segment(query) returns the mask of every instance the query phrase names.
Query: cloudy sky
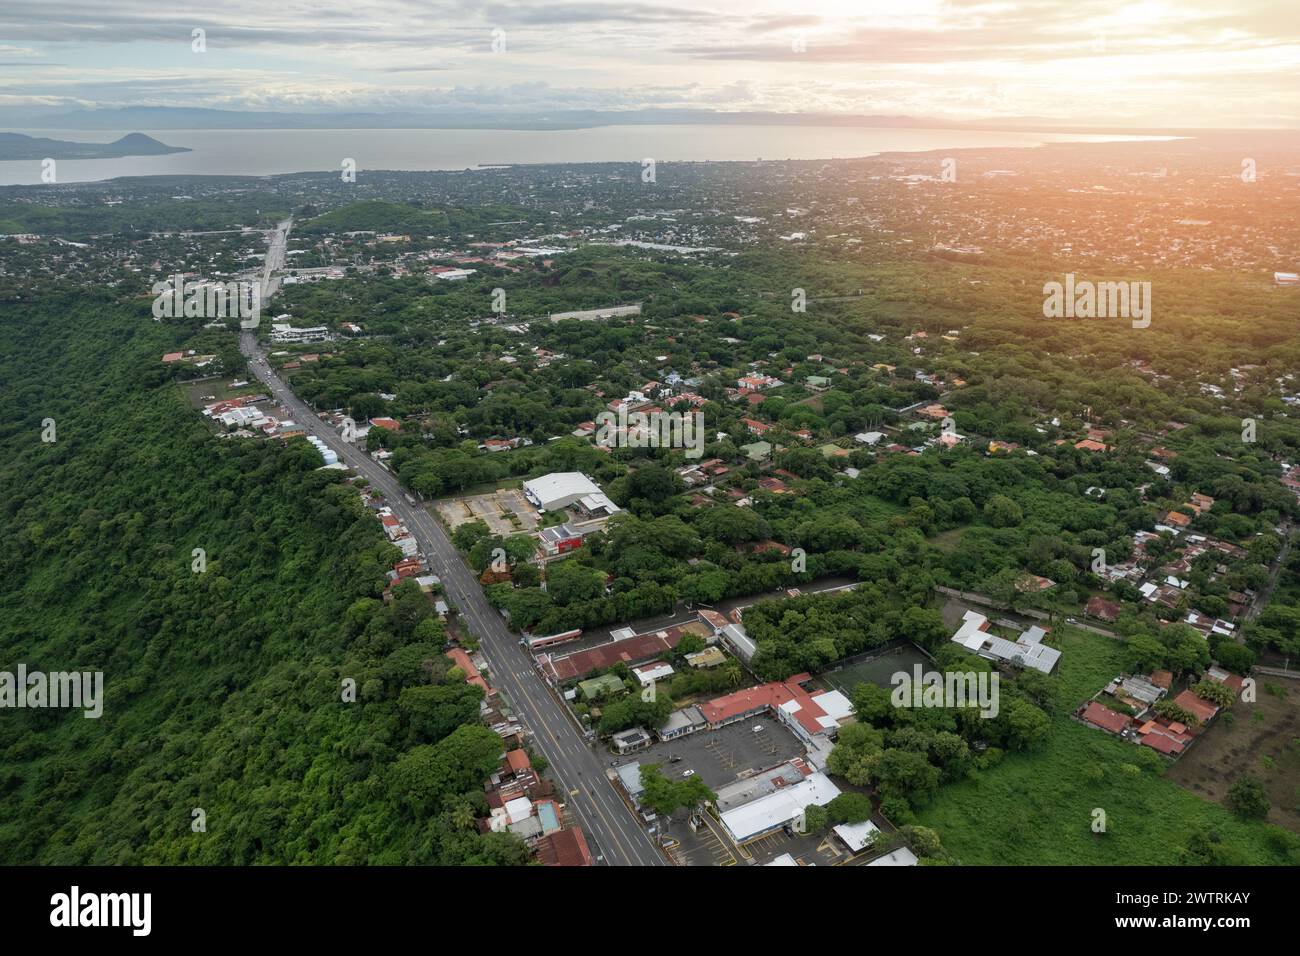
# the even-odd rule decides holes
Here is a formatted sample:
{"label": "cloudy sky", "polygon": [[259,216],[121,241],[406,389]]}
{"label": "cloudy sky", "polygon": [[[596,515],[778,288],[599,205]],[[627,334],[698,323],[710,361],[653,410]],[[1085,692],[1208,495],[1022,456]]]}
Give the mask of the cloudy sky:
{"label": "cloudy sky", "polygon": [[[0,107],[196,106],[248,110],[374,110],[487,109],[523,110],[681,108],[904,115],[959,120],[1025,116],[1099,125],[1300,126],[1300,0],[751,0],[616,2],[609,0],[148,0],[0,2]],[[206,53],[192,51],[193,30],[205,30]]]}

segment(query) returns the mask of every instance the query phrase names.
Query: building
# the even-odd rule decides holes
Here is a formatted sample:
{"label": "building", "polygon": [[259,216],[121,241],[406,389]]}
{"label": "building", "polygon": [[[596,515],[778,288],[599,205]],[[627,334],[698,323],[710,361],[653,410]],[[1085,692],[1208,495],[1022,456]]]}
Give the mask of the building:
{"label": "building", "polygon": [[329,329],[325,326],[321,326],[305,328],[294,328],[287,324],[275,324],[270,335],[271,341],[276,344],[306,343],[327,341],[330,337]]}
{"label": "building", "polygon": [[904,847],[895,850],[866,864],[868,866],[918,866],[918,859],[910,849]]}
{"label": "building", "polygon": [[1129,726],[1129,718],[1125,715],[1115,711],[1095,701],[1089,701],[1079,715],[1082,720],[1097,728],[1113,734],[1119,734]]}
{"label": "building", "polygon": [[791,785],[780,787],[771,793],[721,814],[721,822],[731,839],[738,844],[752,841],[789,825],[801,818],[805,807],[812,805],[824,806],[840,794],[840,789],[823,774],[814,773]]}
{"label": "building", "polygon": [[701,651],[685,655],[685,660],[690,667],[698,669],[705,669],[723,665],[726,661],[726,656],[718,647],[709,647]]}
{"label": "building", "polygon": [[586,700],[590,701],[602,697],[625,693],[626,688],[621,679],[613,674],[604,674],[597,677],[581,681],[577,685],[579,691]]}
{"label": "building", "polygon": [[585,497],[597,495],[604,497],[600,488],[590,478],[579,472],[563,472],[548,474],[523,482],[523,490],[527,500],[542,511],[552,511],[565,508]]}
{"label": "building", "polygon": [[1115,621],[1121,612],[1121,605],[1116,602],[1106,600],[1100,596],[1093,596],[1085,606],[1085,615],[1109,622]]}
{"label": "building", "polygon": [[619,754],[626,754],[651,746],[652,740],[650,735],[644,728],[636,727],[614,734],[610,740]]}
{"label": "building", "polygon": [[869,820],[857,823],[836,825],[832,829],[834,833],[852,853],[860,853],[872,847],[882,830]]}
{"label": "building", "polygon": [[1201,725],[1205,724],[1215,716],[1219,709],[1216,705],[1204,700],[1196,695],[1190,690],[1185,690],[1173,699],[1174,704],[1193,716]]}
{"label": "building", "polygon": [[633,674],[637,679],[642,687],[653,686],[656,682],[669,679],[675,672],[673,667],[666,662],[660,661],[654,661],[648,664],[635,666],[631,668]]}
{"label": "building", "polygon": [[592,866],[593,861],[581,827],[574,827],[569,829],[556,831],[545,836],[537,843],[537,857],[539,862],[547,866]]}
{"label": "building", "polygon": [[579,529],[569,522],[563,524],[540,529],[538,533],[542,548],[547,557],[553,557],[565,554],[580,547],[584,538],[588,531]]}
{"label": "building", "polygon": [[699,707],[693,705],[672,712],[662,726],[657,729],[656,733],[661,741],[665,741],[685,736],[707,727],[708,723]]}
{"label": "building", "polygon": [[742,625],[738,623],[728,623],[722,630],[720,634],[723,641],[742,662],[748,665],[758,650],[756,643],[748,637]]}
{"label": "building", "polygon": [[451,660],[453,665],[461,670],[464,675],[465,682],[481,688],[487,696],[493,692],[468,654],[462,648],[454,647],[446,652],[445,656]]}
{"label": "building", "polygon": [[536,660],[544,675],[555,683],[568,683],[595,672],[603,671],[621,662],[630,666],[652,660],[673,650],[687,632],[706,638],[709,633],[705,626],[696,621],[649,634],[626,636],[596,647],[559,657],[541,654]]}
{"label": "building", "polygon": [[700,710],[711,729],[763,715],[770,715],[786,724],[802,742],[814,747],[836,735],[840,727],[851,719],[853,710],[848,698],[839,691],[825,690],[808,693],[800,685],[810,679],[809,674],[800,674],[782,682],[770,682],[720,697],[699,705]]}
{"label": "building", "polygon": [[1018,640],[1014,642],[988,633],[990,623],[985,615],[968,609],[963,616],[963,623],[951,639],[973,653],[990,660],[1011,663],[1049,673],[1053,670],[1060,656],[1060,651],[1041,643],[1047,633],[1042,627],[1034,626],[1025,631]]}

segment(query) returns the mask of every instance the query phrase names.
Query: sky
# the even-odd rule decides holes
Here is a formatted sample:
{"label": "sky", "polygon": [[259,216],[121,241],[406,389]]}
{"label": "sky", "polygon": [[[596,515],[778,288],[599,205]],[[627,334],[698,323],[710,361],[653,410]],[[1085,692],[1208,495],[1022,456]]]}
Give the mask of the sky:
{"label": "sky", "polygon": [[[1073,126],[1300,127],[1300,0],[947,0],[733,0],[634,2],[599,0],[182,0],[0,1],[0,108],[160,106],[309,111],[503,110],[532,112],[671,108],[890,115],[965,121],[1032,118]],[[194,30],[203,30],[204,52],[195,51]]]}

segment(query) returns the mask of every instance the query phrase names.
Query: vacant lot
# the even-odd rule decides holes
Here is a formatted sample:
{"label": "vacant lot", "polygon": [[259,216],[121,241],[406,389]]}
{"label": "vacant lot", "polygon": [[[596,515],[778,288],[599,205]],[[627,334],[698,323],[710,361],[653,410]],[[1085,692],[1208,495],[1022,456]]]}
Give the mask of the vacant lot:
{"label": "vacant lot", "polygon": [[537,512],[525,499],[522,490],[514,488],[505,488],[490,493],[443,500],[437,503],[438,512],[449,527],[453,530],[463,524],[479,520],[484,521],[492,533],[505,536],[521,533],[532,533],[538,526]]}
{"label": "vacant lot", "polygon": [[[1047,741],[1036,752],[1007,754],[999,764],[941,790],[918,814],[919,822],[936,829],[945,847],[963,864],[1044,865],[1170,865],[1182,862],[1182,852],[1196,833],[1216,833],[1241,863],[1287,864],[1298,841],[1281,829],[1261,823],[1240,821],[1222,806],[1191,793],[1163,775],[1167,766],[1139,747],[1073,721],[1068,714],[1121,669],[1123,643],[1095,634],[1059,627],[1052,634],[1063,654],[1056,672],[1061,694]],[[1092,826],[1095,810],[1105,811],[1106,833],[1094,833]]]}
{"label": "vacant lot", "polygon": [[1300,684],[1282,679],[1261,678],[1254,704],[1239,701],[1206,732],[1168,774],[1169,780],[1208,800],[1222,803],[1231,784],[1243,773],[1250,772],[1263,782],[1272,806],[1267,820],[1300,833]]}
{"label": "vacant lot", "polygon": [[182,383],[181,387],[189,404],[197,409],[213,402],[257,394],[269,394],[260,381],[252,380],[248,385],[235,389],[228,387],[231,380],[222,378]]}

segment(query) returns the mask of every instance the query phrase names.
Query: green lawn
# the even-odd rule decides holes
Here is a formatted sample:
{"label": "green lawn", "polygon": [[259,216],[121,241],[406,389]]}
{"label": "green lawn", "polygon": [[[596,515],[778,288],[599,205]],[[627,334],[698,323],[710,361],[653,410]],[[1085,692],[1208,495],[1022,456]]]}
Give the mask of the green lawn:
{"label": "green lawn", "polygon": [[[937,830],[946,849],[962,864],[1053,864],[1166,865],[1180,863],[1180,852],[1195,831],[1216,831],[1243,863],[1276,864],[1291,862],[1285,848],[1299,842],[1280,828],[1239,820],[1223,807],[1200,799],[1148,769],[1138,747],[1073,721],[1068,714],[1120,671],[1121,643],[1099,635],[1059,628],[1053,633],[1063,651],[1058,673],[1063,693],[1061,710],[1052,718],[1051,738],[1036,753],[1008,755],[999,765],[941,790],[932,802],[918,812],[919,823]],[[1093,809],[1106,811],[1106,833],[1092,833]]]}

